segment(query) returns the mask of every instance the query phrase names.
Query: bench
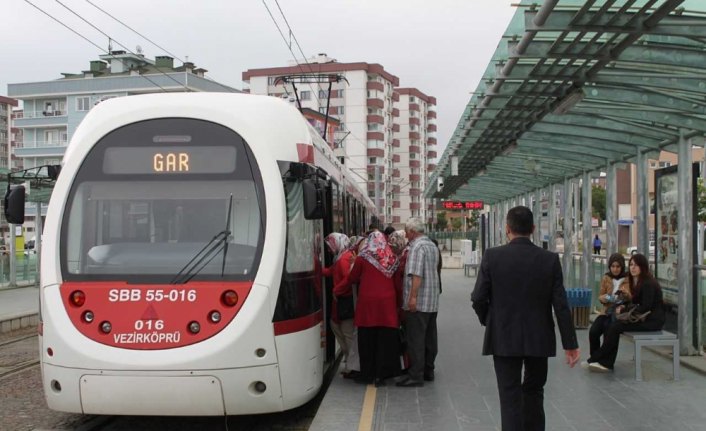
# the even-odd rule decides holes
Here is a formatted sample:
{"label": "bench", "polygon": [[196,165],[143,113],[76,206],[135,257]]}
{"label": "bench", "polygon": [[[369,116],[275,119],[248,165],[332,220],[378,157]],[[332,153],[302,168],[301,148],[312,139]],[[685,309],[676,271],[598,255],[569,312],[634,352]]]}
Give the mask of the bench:
{"label": "bench", "polygon": [[476,263],[477,264],[464,264],[464,276],[469,277],[470,275],[470,271],[472,268],[474,272],[474,276],[477,276],[477,270],[480,265]]}
{"label": "bench", "polygon": [[635,348],[635,381],[642,381],[641,354],[641,348],[644,346],[671,346],[673,353],[673,380],[678,382],[680,375],[679,371],[680,363],[679,341],[676,334],[661,330],[659,331],[645,331],[625,332],[621,335],[631,338],[634,342]]}

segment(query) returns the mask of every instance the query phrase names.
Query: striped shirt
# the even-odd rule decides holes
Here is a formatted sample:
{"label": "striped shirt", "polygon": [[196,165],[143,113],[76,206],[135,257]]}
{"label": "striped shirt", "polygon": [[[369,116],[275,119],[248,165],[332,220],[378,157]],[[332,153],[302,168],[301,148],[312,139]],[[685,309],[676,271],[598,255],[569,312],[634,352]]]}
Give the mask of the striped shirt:
{"label": "striped shirt", "polygon": [[412,275],[416,275],[421,277],[422,281],[417,294],[417,310],[423,312],[437,312],[439,305],[440,282],[437,270],[439,255],[439,248],[426,236],[419,236],[411,242],[405,270],[405,275],[403,295],[403,308],[407,311],[412,285]]}

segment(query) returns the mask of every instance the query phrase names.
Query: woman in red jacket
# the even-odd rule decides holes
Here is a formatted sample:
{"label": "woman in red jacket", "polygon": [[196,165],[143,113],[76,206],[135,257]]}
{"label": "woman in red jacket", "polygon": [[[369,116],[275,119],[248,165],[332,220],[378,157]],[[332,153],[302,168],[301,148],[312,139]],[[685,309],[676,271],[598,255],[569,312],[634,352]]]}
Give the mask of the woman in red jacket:
{"label": "woman in red jacket", "polygon": [[361,370],[356,382],[361,383],[373,383],[377,386],[383,386],[386,379],[400,374],[399,356],[399,340],[398,333],[399,323],[397,311],[397,298],[393,276],[399,264],[397,257],[391,249],[381,232],[375,231],[370,234],[350,273],[342,282],[337,284],[335,288],[338,292],[356,282],[360,283],[354,321],[358,331],[358,345]]}
{"label": "woman in red jacket", "polygon": [[[340,316],[338,302],[349,301],[353,304],[353,293],[351,287],[347,287],[339,289],[334,288],[331,315],[331,328],[341,348],[343,355],[343,369],[342,374],[346,377],[351,377],[358,372],[360,367],[357,352],[357,344],[355,338],[353,318],[353,314]],[[350,240],[345,234],[337,233],[331,233],[326,237],[325,241],[329,250],[334,257],[332,266],[323,269],[323,276],[332,276],[335,287],[349,274],[356,256],[350,248]]]}

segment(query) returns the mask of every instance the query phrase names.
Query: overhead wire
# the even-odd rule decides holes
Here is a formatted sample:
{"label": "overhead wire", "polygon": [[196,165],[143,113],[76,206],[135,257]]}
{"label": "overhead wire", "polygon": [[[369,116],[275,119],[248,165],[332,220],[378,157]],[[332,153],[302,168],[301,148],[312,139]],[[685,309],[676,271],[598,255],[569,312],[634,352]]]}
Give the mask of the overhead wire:
{"label": "overhead wire", "polygon": [[[59,4],[70,12],[93,28],[116,43],[121,47],[133,55],[139,55],[134,52],[121,43],[111,36],[106,33],[89,21],[59,0],[54,0]],[[154,68],[159,72],[168,78],[175,82],[180,86],[183,86],[186,92],[192,91],[187,86],[186,82],[182,83],[176,79],[172,76],[166,73],[161,69],[155,65]]]}
{"label": "overhead wire", "polygon": [[[106,53],[111,57],[118,60],[123,61],[123,60],[113,55],[108,51],[102,47],[98,45],[69,26],[60,20],[28,0],[23,0],[27,3],[47,16],[69,30],[100,50]],[[147,80],[154,85],[159,88],[164,92],[167,92],[167,90],[151,79],[144,75],[140,74],[140,76]]]}
{"label": "overhead wire", "polygon": [[[145,40],[165,53],[176,59],[182,63],[188,63],[185,61],[161,46],[129,25],[124,22],[96,4],[89,0],[84,0],[89,4],[117,22],[125,27]],[[238,92],[230,87],[206,76],[203,77],[214,83],[219,85],[224,88],[230,92]]]}

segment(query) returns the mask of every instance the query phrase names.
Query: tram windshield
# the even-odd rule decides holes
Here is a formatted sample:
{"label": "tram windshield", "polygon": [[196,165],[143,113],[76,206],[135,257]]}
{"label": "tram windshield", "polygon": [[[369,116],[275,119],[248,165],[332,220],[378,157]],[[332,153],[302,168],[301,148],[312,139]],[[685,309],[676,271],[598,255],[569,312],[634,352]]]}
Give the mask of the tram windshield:
{"label": "tram windshield", "polygon": [[[124,280],[137,283],[170,283],[191,280],[252,280],[260,260],[264,223],[261,179],[253,158],[242,139],[232,131],[211,123],[181,119],[193,123],[194,130],[188,130],[180,123],[179,136],[190,136],[190,140],[179,138],[189,145],[134,145],[140,141],[131,140],[132,145],[125,146],[125,136],[110,136],[117,134],[135,135],[135,124],[116,131],[102,139],[91,152],[77,175],[68,199],[67,213],[62,226],[62,271],[66,280]],[[150,120],[136,125],[151,140],[160,133],[169,132],[174,139],[173,120]],[[203,137],[208,137],[208,150],[204,152],[198,144]],[[157,167],[168,171],[150,172]],[[222,238],[213,240],[220,233]],[[222,160],[227,156],[231,162]],[[124,163],[125,171],[119,168]]]}

